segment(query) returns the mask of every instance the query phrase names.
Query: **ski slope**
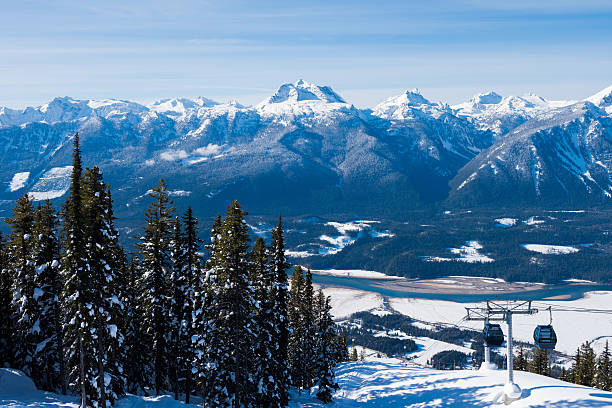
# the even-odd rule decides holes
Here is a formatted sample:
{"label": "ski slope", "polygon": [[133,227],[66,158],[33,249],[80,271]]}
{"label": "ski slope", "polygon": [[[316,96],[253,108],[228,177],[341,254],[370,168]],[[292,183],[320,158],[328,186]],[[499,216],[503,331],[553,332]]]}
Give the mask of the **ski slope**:
{"label": "ski slope", "polygon": [[[454,408],[481,407],[505,407],[502,390],[507,376],[504,371],[472,371],[468,370],[442,371],[412,365],[407,366],[395,359],[379,359],[369,356],[367,361],[341,363],[335,371],[340,388],[335,392],[333,405],[340,408],[365,407],[395,408],[450,407]],[[515,372],[515,381],[522,389],[522,398],[511,403],[510,407],[554,407],[559,408],[582,407],[612,407],[612,393],[568,383],[531,373]],[[36,390],[30,379],[17,370],[0,369],[0,406],[11,408],[78,408],[78,398],[74,396],[64,396]],[[175,401],[171,396],[144,397],[129,395],[118,401],[115,407],[122,408],[189,408],[198,406]],[[314,390],[310,394],[292,392],[290,408],[323,406],[314,397]]]}
{"label": "ski slope", "polygon": [[[502,371],[490,371],[486,372],[465,370],[449,371],[442,371],[415,366],[405,366],[393,359],[376,359],[372,361],[343,363],[337,369],[337,378],[341,388],[334,395],[335,406],[340,407],[408,408],[441,407],[457,408],[488,407],[554,407],[559,408],[582,407],[612,407],[612,393],[568,383],[531,373],[515,372],[515,381],[522,389],[522,398],[506,405],[502,393],[507,374]],[[316,401],[306,395],[296,396],[291,403],[291,407],[310,407],[321,406]]]}

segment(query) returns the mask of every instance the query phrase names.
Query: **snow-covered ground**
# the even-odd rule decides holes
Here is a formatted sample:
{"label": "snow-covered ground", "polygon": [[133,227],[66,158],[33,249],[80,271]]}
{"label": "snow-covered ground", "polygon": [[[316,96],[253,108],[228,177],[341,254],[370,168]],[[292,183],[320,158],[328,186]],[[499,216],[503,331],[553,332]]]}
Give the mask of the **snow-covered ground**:
{"label": "snow-covered ground", "polygon": [[515,218],[499,218],[494,220],[498,223],[496,225],[500,227],[508,228],[517,224],[517,219]]}
{"label": "snow-covered ground", "polygon": [[[406,366],[392,359],[373,359],[363,362],[350,362],[341,364],[336,371],[340,388],[334,395],[335,407],[360,407],[401,408],[449,407],[456,408],[491,407],[506,407],[503,397],[503,385],[506,380],[506,373],[502,371],[491,371],[485,372],[468,370],[442,371],[415,366]],[[555,407],[559,408],[582,407],[612,407],[612,393],[568,383],[531,373],[515,372],[515,381],[522,389],[522,398],[511,403],[509,407]],[[291,403],[291,407],[320,406],[313,398],[305,395],[295,396]]]}
{"label": "snow-covered ground", "polygon": [[[515,339],[533,343],[533,331],[536,325],[549,323],[549,313],[543,309],[553,306],[553,324],[558,337],[557,350],[571,355],[585,341],[590,341],[605,336],[612,336],[612,321],[607,314],[586,313],[580,309],[609,309],[612,304],[612,292],[589,292],[585,298],[571,301],[551,300],[534,302],[533,306],[542,311],[534,316],[516,315],[513,320],[514,324],[513,330]],[[482,330],[482,322],[468,322],[463,320],[466,314],[465,307],[482,305],[435,300],[400,298],[390,298],[389,302],[392,309],[416,319],[431,322],[439,322],[473,328],[477,330]],[[506,333],[506,327],[502,323],[502,328]],[[554,312],[554,308],[563,310]]]}
{"label": "snow-covered ground", "polygon": [[392,238],[396,235],[387,230],[377,230],[373,227],[380,221],[366,220],[357,220],[345,222],[325,222],[324,226],[333,227],[338,233],[331,235],[322,234],[318,238],[319,242],[311,243],[316,246],[315,253],[312,249],[306,250],[299,249],[310,244],[303,244],[294,249],[285,251],[286,255],[291,258],[303,258],[315,255],[333,255],[339,253],[346,247],[353,244],[357,240],[367,233],[373,238]]}
{"label": "snow-covered ground", "polygon": [[567,254],[574,253],[579,251],[579,249],[572,246],[551,245],[541,244],[522,244],[521,246],[526,249],[526,250],[543,254],[553,254],[557,255],[562,254]]}
{"label": "snow-covered ground", "polygon": [[54,167],[44,173],[32,187],[30,192],[28,194],[32,200],[37,201],[57,198],[63,196],[67,191],[70,185],[70,175],[72,171],[72,166],[64,166],[62,167]]}
{"label": "snow-covered ground", "polygon": [[19,173],[15,173],[11,181],[10,180],[8,191],[13,192],[18,190],[24,187],[30,175],[30,172],[17,172]]}
{"label": "snow-covered ground", "polygon": [[[471,408],[476,407],[504,407],[503,386],[506,380],[506,371],[484,371],[466,370],[444,371],[412,365],[404,365],[396,359],[376,358],[374,353],[366,353],[366,361],[341,363],[336,369],[336,377],[340,387],[334,394],[333,406],[340,407],[420,408],[433,407]],[[555,407],[559,408],[582,407],[612,407],[612,393],[568,383],[531,373],[515,372],[515,381],[522,389],[521,398],[511,403],[510,407]],[[64,396],[36,390],[29,379],[16,370],[0,369],[0,406],[12,408],[77,408],[79,404],[76,396]],[[171,396],[143,397],[129,395],[116,403],[117,408],[189,408],[198,406],[175,401]],[[310,393],[293,391],[291,395],[290,408],[324,406]]]}
{"label": "snow-covered ground", "polygon": [[[572,355],[583,342],[590,341],[612,335],[612,321],[608,314],[594,313],[586,313],[588,309],[610,310],[612,303],[612,292],[588,292],[584,298],[575,300],[554,300],[534,301],[533,306],[541,311],[533,316],[517,315],[513,319],[514,325],[513,330],[515,339],[527,342],[533,342],[533,330],[537,324],[549,324],[548,306],[553,306],[553,324],[558,337],[557,350]],[[361,311],[371,311],[378,314],[396,311],[422,322],[443,323],[478,330],[482,330],[482,322],[464,321],[466,314],[466,307],[482,306],[482,303],[461,303],[449,301],[411,298],[385,298],[379,294],[355,289],[327,287],[323,289],[326,295],[331,296],[332,315],[337,319],[342,319]],[[502,327],[506,333],[505,323]]]}
{"label": "snow-covered ground", "polygon": [[472,263],[487,263],[494,262],[494,259],[480,252],[483,248],[482,244],[476,240],[466,241],[465,245],[461,246],[458,248],[449,248],[449,251],[453,254],[458,256],[456,258],[438,257],[429,256],[423,257],[423,260],[427,262],[441,262],[454,261]]}
{"label": "snow-covered ground", "polygon": [[[13,408],[79,408],[80,402],[76,396],[66,396],[37,390],[34,385],[31,379],[24,375],[21,371],[4,368],[0,368],[0,407]],[[115,408],[195,408],[201,405],[188,405],[182,402],[177,401],[170,395],[147,397],[129,395],[116,402]]]}
{"label": "snow-covered ground", "polygon": [[346,270],[329,269],[325,270],[312,270],[312,272],[318,274],[322,275],[326,275],[346,277],[362,278],[383,279],[406,279],[401,277],[388,275],[381,272],[372,271],[364,270]]}
{"label": "snow-covered ground", "polygon": [[324,291],[325,295],[331,297],[332,314],[335,319],[339,319],[344,318],[361,311],[384,310],[383,297],[376,293],[368,292],[357,290],[341,288],[325,288]]}

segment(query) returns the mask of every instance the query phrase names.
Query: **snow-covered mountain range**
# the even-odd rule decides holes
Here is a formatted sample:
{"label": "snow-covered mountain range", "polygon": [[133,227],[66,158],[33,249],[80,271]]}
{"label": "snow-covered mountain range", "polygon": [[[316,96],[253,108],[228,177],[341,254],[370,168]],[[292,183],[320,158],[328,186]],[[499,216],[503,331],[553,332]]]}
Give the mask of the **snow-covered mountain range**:
{"label": "snow-covered mountain range", "polygon": [[300,81],[280,86],[274,94],[255,106],[243,106],[238,103],[218,103],[205,98],[160,100],[149,105],[119,100],[78,100],[68,97],[56,98],[45,105],[18,110],[0,107],[0,143],[3,210],[19,195],[29,191],[35,199],[58,198],[66,193],[73,134],[78,131],[81,136],[85,165],[99,165],[113,188],[119,215],[141,214],[144,193],[163,176],[178,200],[185,196],[203,210],[218,210],[230,199],[239,198],[252,212],[317,213],[375,212],[400,213],[447,200],[454,205],[488,205],[500,200],[510,203],[517,199],[534,205],[541,201],[557,203],[606,203],[612,192],[612,183],[608,170],[612,164],[612,86],[583,101],[549,101],[534,95],[504,97],[494,92],[480,94],[465,103],[454,106],[429,101],[415,89],[388,99],[371,109],[357,109],[329,87]]}

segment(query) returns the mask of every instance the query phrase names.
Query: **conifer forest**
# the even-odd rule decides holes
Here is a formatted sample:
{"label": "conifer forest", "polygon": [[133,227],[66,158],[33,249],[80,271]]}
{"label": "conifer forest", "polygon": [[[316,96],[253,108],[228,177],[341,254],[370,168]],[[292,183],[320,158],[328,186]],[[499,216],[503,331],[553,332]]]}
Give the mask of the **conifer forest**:
{"label": "conifer forest", "polygon": [[251,245],[243,209],[237,200],[229,203],[224,215],[217,215],[208,240],[201,240],[198,220],[190,206],[181,214],[173,205],[163,180],[148,192],[149,204],[134,248],[123,248],[119,243],[109,186],[97,166],[83,168],[78,133],[74,138],[73,163],[69,193],[59,210],[48,201],[35,206],[26,193],[17,200],[11,217],[6,220],[11,234],[2,238],[0,256],[0,365],[21,370],[33,380],[39,389],[78,396],[82,407],[110,408],[124,394],[157,395],[168,393],[188,403],[196,395],[206,407],[283,407],[288,405],[290,388],[313,391],[321,402],[329,402],[336,387],[333,366],[349,358],[346,338],[339,333],[330,315],[330,300],[320,291],[314,292],[311,272],[295,266],[289,287],[289,264],[285,256],[283,230],[280,215],[270,243],[259,237]]}

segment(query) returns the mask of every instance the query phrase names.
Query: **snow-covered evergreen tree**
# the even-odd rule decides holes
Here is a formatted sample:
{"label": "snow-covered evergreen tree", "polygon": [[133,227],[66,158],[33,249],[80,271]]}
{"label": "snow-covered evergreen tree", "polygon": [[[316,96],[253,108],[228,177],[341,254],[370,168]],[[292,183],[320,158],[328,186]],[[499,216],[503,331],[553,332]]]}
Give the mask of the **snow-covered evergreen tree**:
{"label": "snow-covered evergreen tree", "polygon": [[66,319],[64,329],[64,342],[67,371],[69,383],[74,392],[80,394],[82,407],[91,406],[98,394],[96,390],[97,384],[95,353],[95,345],[91,334],[95,332],[95,324],[94,303],[95,299],[94,280],[88,265],[88,257],[85,244],[85,215],[83,205],[82,166],[78,132],[74,138],[73,161],[70,188],[62,210],[63,221],[62,226],[63,232],[61,274],[64,283],[62,297],[63,308]]}
{"label": "snow-covered evergreen tree", "polygon": [[39,363],[39,386],[43,389],[50,391],[61,390],[62,393],[66,394],[65,368],[63,352],[63,319],[60,301],[62,285],[59,269],[60,264],[59,241],[57,234],[58,223],[55,211],[50,201],[46,200],[44,204],[37,207],[34,217],[33,233],[35,238],[34,247],[36,271],[36,298],[40,311],[40,342],[37,346]]}
{"label": "snow-covered evergreen tree", "polygon": [[272,230],[272,242],[270,250],[269,260],[272,271],[274,282],[271,295],[272,299],[272,326],[274,330],[272,338],[272,344],[270,348],[274,365],[273,381],[277,391],[273,393],[275,399],[271,406],[287,406],[289,398],[288,390],[291,381],[289,371],[288,358],[289,332],[287,274],[286,271],[290,266],[286,259],[284,248],[284,240],[282,224],[282,220],[279,215],[278,225]]}
{"label": "snow-covered evergreen tree", "polygon": [[119,298],[120,279],[124,268],[122,250],[118,243],[118,234],[115,228],[110,188],[104,183],[100,170],[95,166],[87,170],[83,178],[83,199],[85,226],[84,230],[85,244],[87,252],[87,267],[92,283],[94,326],[91,332],[96,352],[96,395],[94,407],[110,407],[125,391],[121,353],[123,345],[123,336],[119,329],[121,325],[120,321],[123,317],[123,305]]}
{"label": "snow-covered evergreen tree", "polygon": [[185,403],[189,403],[191,394],[194,386],[193,381],[194,359],[195,354],[192,340],[194,335],[193,322],[195,291],[199,286],[198,282],[201,274],[201,260],[199,254],[201,241],[198,237],[198,219],[194,217],[192,208],[189,205],[183,217],[184,232],[183,235],[183,259],[185,290],[185,300],[182,325],[181,326],[184,343],[182,347],[183,359],[182,369],[185,380],[184,383]]}
{"label": "snow-covered evergreen tree", "polygon": [[298,265],[294,269],[291,281],[288,316],[291,334],[288,346],[288,363],[290,368],[291,382],[293,386],[303,389],[307,380],[305,361],[303,359],[306,328],[304,326],[304,320],[302,315],[305,286],[304,277],[302,268]]}
{"label": "snow-covered evergreen tree", "polygon": [[144,228],[144,234],[137,245],[141,252],[142,264],[142,275],[139,282],[140,291],[143,297],[143,323],[146,336],[143,340],[148,342],[150,353],[150,364],[152,384],[156,394],[160,394],[168,385],[168,368],[169,344],[170,329],[168,319],[170,313],[169,290],[168,283],[170,279],[170,254],[171,226],[174,210],[171,205],[165,182],[160,180],[158,186],[152,189],[149,195],[153,200],[145,212],[146,224]]}
{"label": "snow-covered evergreen tree", "polygon": [[305,389],[309,389],[316,384],[317,378],[317,372],[312,368],[316,367],[318,357],[317,354],[317,335],[315,302],[313,285],[312,284],[312,272],[307,268],[305,275],[303,296],[301,302],[301,309],[302,322],[304,333],[304,337],[302,343],[302,354],[301,358],[304,369],[304,378],[301,387]]}
{"label": "snow-covered evergreen tree", "polygon": [[255,327],[254,317],[255,303],[249,275],[251,267],[248,250],[248,230],[240,204],[235,200],[228,207],[220,231],[214,254],[216,274],[216,281],[213,291],[216,297],[213,323],[216,328],[217,346],[222,352],[216,355],[210,354],[208,363],[214,368],[214,383],[209,391],[211,395],[204,395],[205,404],[218,407],[240,407],[252,404],[253,392],[256,386],[254,371],[253,350]]}
{"label": "snow-covered evergreen tree", "polygon": [[0,234],[0,316],[4,316],[0,321],[0,366],[15,366],[15,350],[16,342],[15,337],[16,315],[13,308],[13,295],[12,284],[13,278],[8,268],[7,251],[7,246],[3,235]]}
{"label": "snow-covered evergreen tree", "polygon": [[209,256],[206,262],[204,270],[199,270],[194,276],[193,306],[192,341],[194,352],[194,364],[193,369],[195,384],[204,397],[204,406],[214,407],[221,399],[226,398],[226,392],[223,391],[222,384],[218,384],[216,380],[217,362],[217,355],[223,352],[221,338],[218,334],[218,329],[216,324],[217,298],[215,291],[218,285],[217,272],[219,262],[217,257],[220,253],[218,247],[222,225],[221,216],[217,215],[210,232],[211,236],[210,243],[205,247],[209,252]]}
{"label": "snow-covered evergreen tree", "polygon": [[274,278],[274,272],[268,261],[268,252],[263,238],[258,237],[253,245],[252,254],[253,266],[250,279],[253,284],[255,302],[256,300],[254,358],[256,359],[255,372],[257,383],[254,399],[257,406],[280,406],[280,397],[275,382],[275,363],[273,355],[275,345],[274,340],[274,300],[273,296]]}
{"label": "snow-covered evergreen tree", "polygon": [[136,256],[132,256],[131,260],[122,280],[121,299],[124,306],[124,317],[122,327],[122,331],[124,334],[124,348],[123,361],[124,373],[126,380],[126,391],[133,394],[140,395],[144,394],[145,390],[149,383],[147,376],[147,367],[149,363],[148,356],[150,352],[147,347],[147,343],[143,341],[145,335],[143,331],[142,318],[143,313],[140,299],[142,295],[139,289],[138,284],[141,274],[140,267]]}
{"label": "snow-covered evergreen tree", "polygon": [[37,287],[36,274],[36,265],[34,251],[35,240],[33,234],[34,210],[27,193],[18,199],[13,210],[13,217],[7,220],[11,230],[8,245],[8,268],[13,279],[13,308],[16,313],[15,342],[15,361],[16,367],[22,370],[27,375],[32,377],[36,384],[41,385],[39,361],[39,355],[37,347],[41,340],[40,315],[41,311],[38,302],[41,292]]}
{"label": "snow-covered evergreen tree", "polygon": [[606,339],[606,344],[604,349],[598,358],[597,362],[596,381],[596,386],[601,389],[607,391],[612,391],[612,366],[608,341]]}
{"label": "snow-covered evergreen tree", "polygon": [[170,354],[168,357],[169,365],[169,373],[170,387],[174,394],[177,400],[181,390],[184,386],[184,377],[186,358],[184,352],[188,340],[184,329],[186,296],[187,287],[189,283],[186,279],[185,275],[184,254],[184,242],[181,223],[178,216],[173,219],[169,254],[170,258],[170,284],[169,288],[170,302],[169,331],[170,336],[168,347]]}
{"label": "snow-covered evergreen tree", "polygon": [[331,307],[329,302],[329,298],[324,296],[323,292],[319,289],[316,299],[314,308],[316,333],[315,334],[316,341],[315,350],[316,359],[314,372],[316,373],[317,389],[316,397],[324,403],[331,403],[333,391],[338,388],[338,384],[335,382],[333,369],[336,363],[334,359],[334,342],[336,338],[333,321],[330,313]]}

